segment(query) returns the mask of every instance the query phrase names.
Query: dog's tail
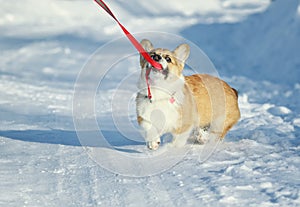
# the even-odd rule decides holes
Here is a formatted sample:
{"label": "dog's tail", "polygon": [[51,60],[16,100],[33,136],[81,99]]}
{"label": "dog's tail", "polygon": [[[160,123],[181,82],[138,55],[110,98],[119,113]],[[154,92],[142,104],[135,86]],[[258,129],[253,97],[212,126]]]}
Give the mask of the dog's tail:
{"label": "dog's tail", "polygon": [[237,98],[238,96],[238,91],[234,88],[231,89],[234,91],[234,92],[236,96]]}

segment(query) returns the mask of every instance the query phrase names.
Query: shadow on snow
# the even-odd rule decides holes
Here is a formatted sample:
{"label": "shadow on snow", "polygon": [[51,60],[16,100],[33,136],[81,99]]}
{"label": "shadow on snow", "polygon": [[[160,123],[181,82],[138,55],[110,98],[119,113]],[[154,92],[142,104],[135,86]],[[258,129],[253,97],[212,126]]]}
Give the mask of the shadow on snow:
{"label": "shadow on snow", "polygon": [[103,136],[99,136],[100,132],[98,131],[89,131],[81,132],[62,130],[53,129],[51,130],[14,130],[0,131],[0,136],[12,139],[21,141],[41,143],[50,144],[67,145],[72,146],[95,147],[105,147],[110,148],[112,147],[120,151],[129,152],[133,151],[129,149],[123,149],[119,147],[122,147],[132,145],[144,145],[144,143],[131,140],[127,139],[123,135],[116,131],[107,131],[109,130],[102,131]]}

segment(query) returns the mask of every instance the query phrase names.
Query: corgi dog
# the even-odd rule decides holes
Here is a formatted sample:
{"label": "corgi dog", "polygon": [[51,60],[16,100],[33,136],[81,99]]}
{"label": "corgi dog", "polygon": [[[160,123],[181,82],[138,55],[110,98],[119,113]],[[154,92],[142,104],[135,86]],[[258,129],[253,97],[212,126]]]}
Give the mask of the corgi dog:
{"label": "corgi dog", "polygon": [[[148,52],[152,59],[156,61],[162,65],[162,70],[154,69],[141,55],[140,59],[141,73],[138,83],[139,92],[137,93],[136,102],[137,120],[142,129],[145,140],[148,148],[152,150],[157,150],[161,142],[161,136],[167,133],[171,133],[173,137],[173,143],[177,146],[183,146],[189,138],[193,138],[201,144],[205,143],[211,134],[215,134],[219,138],[224,138],[226,134],[238,121],[240,117],[240,113],[238,105],[238,93],[225,82],[219,78],[206,74],[197,74],[185,77],[182,73],[184,68],[185,62],[189,56],[190,48],[188,44],[181,44],[173,51],[161,48],[154,48],[152,44],[149,40],[144,39],[141,42],[142,47]],[[152,96],[150,101],[147,91],[146,74],[149,82]]]}

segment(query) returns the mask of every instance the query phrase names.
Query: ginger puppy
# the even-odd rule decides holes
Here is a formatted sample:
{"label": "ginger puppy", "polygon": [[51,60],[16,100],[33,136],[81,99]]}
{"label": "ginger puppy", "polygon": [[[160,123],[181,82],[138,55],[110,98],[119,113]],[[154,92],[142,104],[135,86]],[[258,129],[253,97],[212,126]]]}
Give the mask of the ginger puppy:
{"label": "ginger puppy", "polygon": [[[194,137],[200,143],[204,143],[210,134],[214,134],[221,138],[223,138],[233,125],[236,124],[240,117],[240,113],[238,105],[238,95],[236,90],[230,87],[227,83],[220,79],[206,74],[197,74],[189,76],[183,76],[182,72],[186,61],[191,50],[187,44],[181,44],[173,51],[160,48],[154,48],[150,41],[143,39],[141,44],[154,60],[160,63],[164,69],[158,70],[154,68],[142,57],[140,57],[141,74],[138,83],[139,91],[136,98],[137,121],[143,130],[143,135],[149,149],[156,150],[159,146],[161,141],[160,139],[163,134],[170,133],[173,135],[173,143],[176,145],[184,145],[189,137]],[[148,78],[152,95],[151,102],[147,96],[146,71],[148,71]]]}

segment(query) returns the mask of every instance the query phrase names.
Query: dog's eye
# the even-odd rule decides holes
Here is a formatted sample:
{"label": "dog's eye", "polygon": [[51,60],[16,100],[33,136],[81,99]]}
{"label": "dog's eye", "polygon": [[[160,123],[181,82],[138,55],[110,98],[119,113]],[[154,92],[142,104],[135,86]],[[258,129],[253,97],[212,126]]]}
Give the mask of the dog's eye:
{"label": "dog's eye", "polygon": [[168,63],[172,62],[171,58],[167,56],[165,59]]}

